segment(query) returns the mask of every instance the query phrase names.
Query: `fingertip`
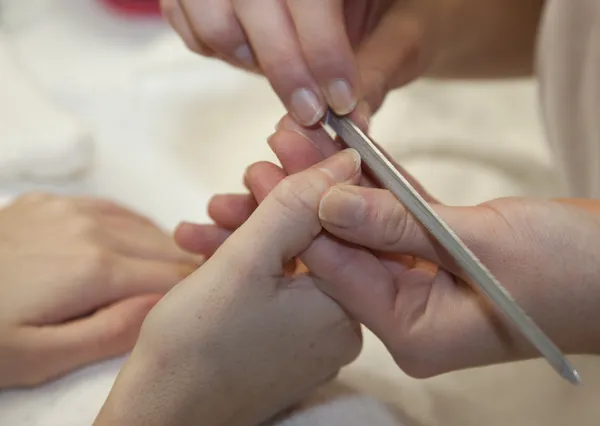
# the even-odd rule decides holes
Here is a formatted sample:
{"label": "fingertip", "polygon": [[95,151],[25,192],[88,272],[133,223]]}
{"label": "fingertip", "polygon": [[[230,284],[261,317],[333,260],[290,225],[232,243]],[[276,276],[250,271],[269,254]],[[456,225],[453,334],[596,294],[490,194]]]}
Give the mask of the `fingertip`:
{"label": "fingertip", "polygon": [[264,199],[279,182],[286,176],[284,171],[278,166],[272,163],[264,161],[266,162],[259,162],[254,164],[247,169],[246,176],[247,185],[255,198],[256,202],[261,203]]}
{"label": "fingertip", "polygon": [[192,253],[197,253],[200,246],[201,248],[201,243],[199,242],[202,231],[202,225],[192,223],[188,222],[181,222],[176,228],[173,236],[176,243],[182,250]]}
{"label": "fingertip", "polygon": [[325,92],[329,105],[337,115],[347,115],[354,111],[357,105],[357,97],[355,91],[346,79],[336,78],[331,81],[326,88]]}
{"label": "fingertip", "polygon": [[321,94],[309,88],[301,88],[295,90],[291,95],[289,101],[289,106],[290,112],[297,121],[300,124],[304,126],[312,126],[318,123],[323,117],[326,111],[326,107],[321,95]]}
{"label": "fingertip", "polygon": [[327,175],[336,183],[340,183],[349,181],[355,179],[360,170],[361,160],[359,153],[355,150],[350,148],[344,150],[337,154],[327,159],[316,165],[316,168]]}
{"label": "fingertip", "polygon": [[364,221],[366,213],[365,201],[363,197],[349,185],[337,185],[328,190],[320,201],[318,213],[323,226],[329,229],[336,228],[346,229],[357,227]]}

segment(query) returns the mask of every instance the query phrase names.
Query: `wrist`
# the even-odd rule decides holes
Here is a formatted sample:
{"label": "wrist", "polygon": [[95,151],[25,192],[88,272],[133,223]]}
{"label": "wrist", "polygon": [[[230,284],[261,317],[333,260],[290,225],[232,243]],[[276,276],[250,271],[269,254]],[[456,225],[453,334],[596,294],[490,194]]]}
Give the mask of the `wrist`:
{"label": "wrist", "polygon": [[216,406],[214,384],[210,382],[210,376],[203,373],[203,363],[197,362],[192,364],[178,355],[175,351],[156,351],[139,343],[121,370],[111,391],[94,424],[96,426],[158,426],[175,425],[179,426],[201,424],[208,426],[225,423],[216,409],[208,413],[203,411]]}
{"label": "wrist", "polygon": [[[196,347],[192,350],[170,347],[168,349],[145,347],[143,343],[136,347],[120,373],[105,404],[97,417],[94,426],[194,426],[201,424],[205,426],[247,426],[261,423],[274,414],[272,401],[267,392],[255,392],[255,385],[245,377],[240,377],[235,367],[208,354],[201,348]],[[206,347],[213,347],[207,342]]]}

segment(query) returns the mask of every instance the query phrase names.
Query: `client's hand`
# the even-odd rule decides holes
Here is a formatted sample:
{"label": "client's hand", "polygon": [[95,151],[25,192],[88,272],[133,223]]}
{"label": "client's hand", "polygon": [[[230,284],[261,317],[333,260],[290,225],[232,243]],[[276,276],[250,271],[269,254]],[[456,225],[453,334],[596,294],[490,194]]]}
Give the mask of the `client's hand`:
{"label": "client's hand", "polygon": [[[327,192],[320,204],[320,221],[330,236],[320,237],[321,252],[307,253],[301,258],[311,272],[323,278],[319,286],[358,320],[378,335],[387,346],[401,368],[413,376],[424,377],[458,369],[531,357],[538,355],[520,335],[505,327],[487,304],[469,288],[462,273],[444,251],[386,190],[339,184]],[[497,276],[525,309],[562,349],[570,353],[598,353],[600,349],[597,326],[599,314],[600,202],[589,200],[553,200],[501,199],[470,207],[451,207],[442,205],[422,191],[438,213]],[[182,225],[176,237],[182,245],[208,254],[226,238],[231,229],[242,223],[252,206],[246,194],[215,197],[209,209],[218,226]],[[337,149],[330,139],[318,132],[299,134],[288,120],[269,142],[287,173],[295,173]],[[263,184],[271,170],[258,163],[247,170],[247,185],[260,201],[268,188]],[[337,256],[324,256],[326,248],[336,252]],[[362,185],[373,186],[369,179],[363,179]]]}
{"label": "client's hand", "polygon": [[335,252],[325,252],[317,213],[320,197],[336,183],[357,181],[360,175],[360,161],[357,152],[348,149],[303,172],[280,181],[281,170],[273,165],[267,166],[264,184],[275,188],[254,213],[199,270],[179,284],[157,304],[146,320],[132,355],[122,371],[96,424],[101,425],[194,425],[245,426],[259,424],[304,397],[316,387],[334,376],[338,370],[357,356],[361,345],[360,330],[333,301],[319,290],[320,279],[313,275],[287,275],[285,266],[299,254],[309,257],[324,256],[323,262],[335,262]]}
{"label": "client's hand", "polygon": [[197,267],[201,259],[179,249],[172,239],[146,219],[109,201],[38,194],[31,194],[22,197],[0,211],[0,387],[36,385],[86,364],[124,353],[133,347],[143,320],[148,312],[163,294]]}

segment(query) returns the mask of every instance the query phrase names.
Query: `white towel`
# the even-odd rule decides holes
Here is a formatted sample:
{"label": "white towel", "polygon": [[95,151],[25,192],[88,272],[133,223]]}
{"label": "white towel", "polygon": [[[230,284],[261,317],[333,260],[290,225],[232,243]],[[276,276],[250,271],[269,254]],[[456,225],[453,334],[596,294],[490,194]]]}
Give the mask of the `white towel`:
{"label": "white towel", "polygon": [[75,118],[58,106],[31,82],[25,73],[16,63],[6,42],[4,34],[0,31],[0,182],[3,186],[25,180],[33,182],[70,179],[86,171],[90,164],[92,149],[92,138],[87,128]]}

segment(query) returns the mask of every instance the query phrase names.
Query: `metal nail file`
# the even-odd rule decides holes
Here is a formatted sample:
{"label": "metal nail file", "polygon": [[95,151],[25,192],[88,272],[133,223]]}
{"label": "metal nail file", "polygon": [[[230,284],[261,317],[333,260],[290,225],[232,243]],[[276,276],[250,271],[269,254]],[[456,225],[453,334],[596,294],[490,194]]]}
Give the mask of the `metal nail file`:
{"label": "metal nail file", "polygon": [[505,318],[512,323],[547,360],[552,367],[565,379],[574,384],[579,384],[581,380],[578,373],[558,348],[520,307],[509,293],[482,263],[439,216],[401,173],[400,173],[368,136],[357,127],[349,118],[337,115],[329,110],[323,121],[323,126],[328,127],[344,141],[347,146],[358,151],[363,162],[384,187],[394,194],[405,207],[429,232],[453,258],[479,292],[486,297]]}

